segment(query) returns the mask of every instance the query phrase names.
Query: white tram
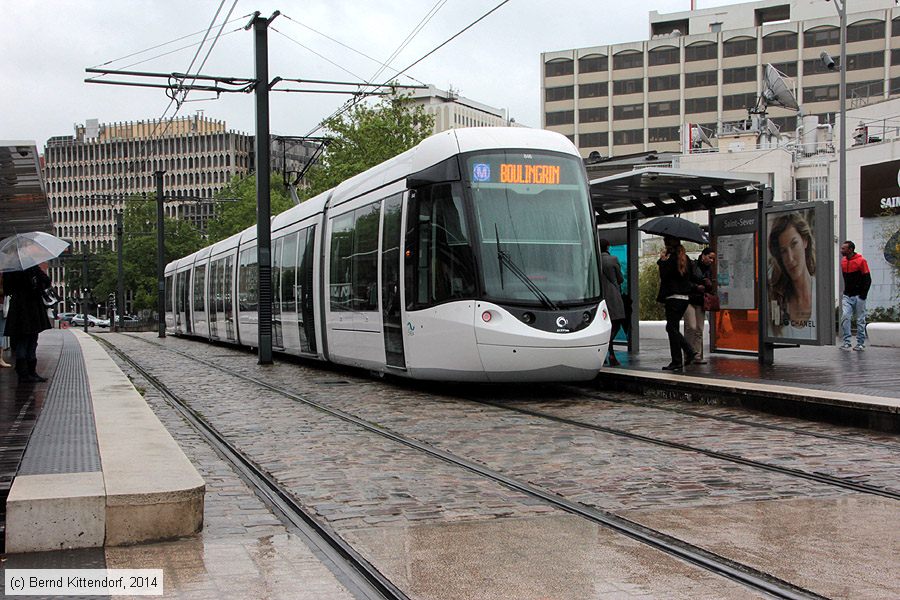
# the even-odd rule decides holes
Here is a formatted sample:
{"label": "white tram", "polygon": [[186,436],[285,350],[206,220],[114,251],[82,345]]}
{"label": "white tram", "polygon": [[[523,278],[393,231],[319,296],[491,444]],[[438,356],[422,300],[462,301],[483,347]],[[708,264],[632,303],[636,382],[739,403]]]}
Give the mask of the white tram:
{"label": "white tram", "polygon": [[[595,378],[607,352],[611,327],[601,292],[594,222],[585,170],[575,147],[559,133],[521,128],[464,128],[437,134],[407,151],[272,219],[273,347],[276,351],[419,379],[463,381],[571,381]],[[170,333],[257,347],[258,289],[256,226],[166,266],[166,330]]]}

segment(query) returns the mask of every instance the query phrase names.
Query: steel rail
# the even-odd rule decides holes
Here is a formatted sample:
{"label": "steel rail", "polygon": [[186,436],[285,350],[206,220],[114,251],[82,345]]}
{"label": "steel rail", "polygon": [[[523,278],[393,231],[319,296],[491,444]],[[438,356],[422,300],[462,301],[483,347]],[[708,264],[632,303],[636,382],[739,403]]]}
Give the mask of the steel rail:
{"label": "steel rail", "polygon": [[711,415],[687,409],[663,406],[658,406],[645,402],[612,398],[601,393],[590,391],[576,385],[566,385],[571,389],[575,389],[581,396],[618,404],[624,404],[701,418],[739,424],[757,428],[793,433],[800,435],[835,441],[844,443],[886,448],[900,452],[900,444],[894,444],[869,440],[858,439],[820,432],[803,430],[791,427],[766,423],[759,423],[736,417],[717,415]]}
{"label": "steel rail", "polygon": [[580,421],[525,408],[504,405],[495,401],[464,397],[468,401],[577,427],[601,432],[663,447],[702,454],[713,458],[738,464],[846,489],[856,492],[876,495],[900,501],[900,492],[855,482],[825,474],[810,472],[753,460],[736,455],[707,449],[635,433],[628,431]]}
{"label": "steel rail", "polygon": [[470,460],[402,435],[344,411],[323,404],[259,379],[233,371],[209,361],[141,337],[129,336],[151,345],[179,355],[241,380],[257,385],[290,399],[355,425],[365,430],[470,471],[527,495],[538,498],[560,509],[606,527],[635,540],[668,554],[759,591],[781,598],[796,600],[807,599],[825,599],[821,595],[684,541],[609,512],[568,500],[554,493],[511,477]]}
{"label": "steel rail", "polygon": [[224,458],[254,487],[267,499],[282,518],[299,529],[313,545],[328,557],[367,599],[409,600],[408,596],[388,579],[333,530],[321,522],[295,499],[276,481],[233,445],[201,415],[192,409],[182,398],[117,347],[105,340],[95,337],[134,369],[163,395],[169,405],[178,411],[206,440]]}

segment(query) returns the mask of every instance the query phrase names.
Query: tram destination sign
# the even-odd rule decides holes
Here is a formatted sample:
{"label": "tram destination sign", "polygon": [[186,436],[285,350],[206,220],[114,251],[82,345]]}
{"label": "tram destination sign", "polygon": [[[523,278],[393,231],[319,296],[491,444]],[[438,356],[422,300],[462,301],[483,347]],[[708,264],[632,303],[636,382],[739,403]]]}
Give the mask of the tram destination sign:
{"label": "tram destination sign", "polygon": [[557,165],[523,164],[511,164],[505,163],[500,165],[500,182],[512,184],[531,184],[554,185],[560,184],[561,178],[561,167]]}
{"label": "tram destination sign", "polygon": [[878,217],[900,214],[900,160],[894,160],[871,165],[862,166],[860,170],[860,216],[865,218]]}

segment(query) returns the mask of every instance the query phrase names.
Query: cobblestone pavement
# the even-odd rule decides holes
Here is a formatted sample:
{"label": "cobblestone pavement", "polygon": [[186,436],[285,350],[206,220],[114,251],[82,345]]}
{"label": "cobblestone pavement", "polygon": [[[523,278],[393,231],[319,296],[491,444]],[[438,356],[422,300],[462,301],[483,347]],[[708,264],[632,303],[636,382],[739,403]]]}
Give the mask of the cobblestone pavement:
{"label": "cobblestone pavement", "polygon": [[189,600],[232,598],[275,598],[313,600],[342,600],[354,598],[298,535],[289,531],[233,470],[181,416],[167,404],[160,394],[125,363],[118,362],[121,369],[131,378],[159,419],[178,443],[206,482],[203,532],[197,537],[169,542],[106,549],[107,568],[164,568],[165,597]]}
{"label": "cobblestone pavement", "polygon": [[[167,337],[165,345],[277,385],[461,455],[584,504],[658,522],[674,530],[679,524],[658,517],[658,511],[674,514],[681,511],[814,500],[830,506],[850,502],[881,517],[898,517],[892,501],[857,501],[858,494],[786,476],[726,463],[695,453],[666,449],[627,439],[470,403],[451,394],[467,388],[423,386],[376,381],[352,372],[287,363],[259,368],[253,355],[221,347]],[[190,390],[192,404],[234,442],[340,530],[363,536],[366,527],[445,523],[502,517],[561,516],[556,511],[449,466],[372,435],[254,385],[186,364],[187,359],[165,352],[132,337],[109,337],[175,389]],[[777,458],[796,468],[835,469],[837,473],[891,483],[891,469],[884,465],[884,448],[861,447],[851,450],[853,460],[785,432],[754,429],[717,422],[619,404],[573,399],[571,391],[519,388],[522,394],[542,396],[528,406],[564,411],[613,427],[639,427],[645,435],[677,433],[682,443],[724,443],[725,447],[751,453],[759,460]],[[864,580],[865,565],[827,565],[835,574],[832,579],[815,577],[815,565],[787,569],[802,583],[834,590],[840,576]],[[766,548],[763,557],[752,557],[761,567],[779,576],[777,555],[788,548]],[[753,525],[775,531],[782,526],[775,520],[766,522],[764,510]],[[744,544],[731,544],[735,560],[746,559]],[[835,542],[820,532],[813,532],[811,541],[828,545]],[[825,555],[826,562],[842,559],[842,551]],[[868,455],[874,467],[867,470],[860,453]],[[795,519],[788,510],[781,518]]]}

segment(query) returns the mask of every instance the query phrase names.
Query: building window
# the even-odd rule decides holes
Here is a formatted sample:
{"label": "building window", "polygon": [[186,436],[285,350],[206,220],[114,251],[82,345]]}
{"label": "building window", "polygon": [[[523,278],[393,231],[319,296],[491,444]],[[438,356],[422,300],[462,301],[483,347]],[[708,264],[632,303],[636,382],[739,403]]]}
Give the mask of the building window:
{"label": "building window", "polygon": [[815,102],[834,101],[839,99],[839,85],[823,85],[819,86],[805,87],[803,90],[803,101],[810,103]]}
{"label": "building window", "polygon": [[734,38],[723,43],[723,57],[730,57],[756,54],[757,50],[757,40],[754,38]]}
{"label": "building window", "polygon": [[685,61],[690,62],[704,60],[717,59],[717,44],[713,43],[698,43],[685,47]]}
{"label": "building window", "polygon": [[574,99],[574,86],[565,86],[561,87],[545,88],[545,101],[548,102],[568,100]]}
{"label": "building window", "polygon": [[680,77],[677,73],[673,75],[668,75],[648,78],[648,85],[649,91],[662,91],[678,89],[680,88]]}
{"label": "building window", "polygon": [[722,27],[723,23],[721,22],[713,22],[709,24],[709,31],[711,32],[715,32],[717,33],[722,31]]}
{"label": "building window", "polygon": [[613,68],[617,70],[643,67],[643,53],[635,51],[629,51],[614,55],[613,60]]}
{"label": "building window", "polygon": [[613,115],[615,120],[623,120],[634,119],[643,117],[643,104],[628,104],[630,105],[613,106]]}
{"label": "building window", "polygon": [[604,72],[608,70],[608,56],[592,55],[579,58],[579,73]]}
{"label": "building window", "polygon": [[718,81],[716,69],[708,71],[685,73],[685,88],[690,88],[717,85]]}
{"label": "building window", "polygon": [[708,112],[717,112],[717,97],[706,97],[704,98],[685,99],[685,113],[688,114]]}
{"label": "building window", "polygon": [[873,80],[869,81],[847,83],[847,99],[860,98],[868,98],[882,96],[884,92],[884,80]]}
{"label": "building window", "polygon": [[644,140],[644,129],[634,129],[632,130],[625,130],[615,131],[613,134],[613,141],[615,145],[620,145],[643,144]]}
{"label": "building window", "polygon": [[648,103],[648,112],[650,117],[677,115],[680,113],[680,103],[677,99],[672,101],[654,102]]}
{"label": "building window", "polygon": [[833,45],[840,43],[840,28],[828,26],[804,32],[804,47],[808,48],[813,47],[817,47]]}
{"label": "building window", "polygon": [[648,53],[648,61],[650,66],[654,66],[672,64],[678,64],[680,61],[680,52],[678,47],[660,47],[650,50]]}
{"label": "building window", "polygon": [[900,93],[900,77],[895,77],[890,80],[890,95],[895,95]]}
{"label": "building window", "polygon": [[891,49],[891,65],[893,66],[900,65],[900,49]]}
{"label": "building window", "polygon": [[[804,75],[832,73],[833,71],[828,69],[819,57],[814,59],[808,59],[803,61],[803,69]],[[833,58],[835,62],[835,71],[839,70],[840,62],[840,56],[836,54]]]}
{"label": "building window", "polygon": [[669,127],[648,128],[649,142],[652,143],[674,141],[678,141],[680,134],[680,127],[676,126]]}
{"label": "building window", "polygon": [[792,77],[796,77],[798,73],[798,62],[793,62],[773,63],[773,67],[774,67],[780,72],[787,76]]}
{"label": "building window", "polygon": [[874,22],[852,24],[847,27],[847,43],[879,39],[885,38],[885,23],[882,21],[876,21]]}
{"label": "building window", "polygon": [[847,70],[849,71],[873,68],[884,68],[884,54],[881,50],[874,52],[847,55]]}
{"label": "building window", "polygon": [[613,81],[613,93],[616,95],[621,95],[637,93],[643,93],[643,79],[639,78],[637,79],[633,79]]}
{"label": "building window", "polygon": [[585,133],[579,135],[579,143],[581,148],[598,147],[603,147],[608,146],[608,132],[596,132],[594,133]]}
{"label": "building window", "polygon": [[797,126],[797,116],[786,116],[782,117],[768,117],[773,122],[779,127],[780,131],[784,132],[796,130]]}
{"label": "building window", "polygon": [[608,108],[604,107],[597,108],[579,109],[579,123],[603,122],[608,121]]}
{"label": "building window", "polygon": [[545,63],[545,77],[549,77],[571,75],[574,73],[574,61],[567,59],[558,59]]}
{"label": "building window", "polygon": [[574,123],[574,110],[564,111],[548,112],[545,114],[546,124],[548,126],[562,125]]}
{"label": "building window", "polygon": [[757,96],[755,93],[745,93],[741,94],[727,95],[723,96],[723,110],[742,110],[756,106]]}
{"label": "building window", "polygon": [[723,71],[723,84],[738,83],[752,81],[756,81],[757,77],[757,66],[749,66],[747,67],[741,67],[725,69]]}
{"label": "building window", "polygon": [[762,48],[764,53],[777,52],[783,51],[796,50],[798,46],[798,34],[791,32],[779,32],[764,37]]}
{"label": "building window", "polygon": [[900,17],[897,17],[892,20],[892,37],[900,36]]}
{"label": "building window", "polygon": [[608,95],[608,86],[607,82],[602,82],[600,83],[583,84],[579,85],[579,98],[605,97]]}

